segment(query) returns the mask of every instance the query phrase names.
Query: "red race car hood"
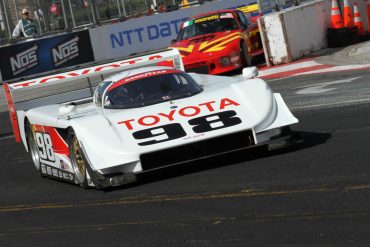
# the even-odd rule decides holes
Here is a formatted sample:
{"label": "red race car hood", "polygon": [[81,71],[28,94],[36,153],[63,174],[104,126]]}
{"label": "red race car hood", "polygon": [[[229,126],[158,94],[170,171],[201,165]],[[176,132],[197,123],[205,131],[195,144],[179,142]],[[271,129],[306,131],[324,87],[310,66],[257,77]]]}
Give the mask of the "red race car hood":
{"label": "red race car hood", "polygon": [[225,53],[230,53],[230,49],[234,49],[238,53],[238,45],[241,38],[243,34],[238,30],[236,31],[228,31],[199,36],[189,39],[179,41],[173,44],[171,47],[176,48],[180,51],[181,56],[183,59],[184,63],[194,60],[205,59],[211,56],[218,56]]}

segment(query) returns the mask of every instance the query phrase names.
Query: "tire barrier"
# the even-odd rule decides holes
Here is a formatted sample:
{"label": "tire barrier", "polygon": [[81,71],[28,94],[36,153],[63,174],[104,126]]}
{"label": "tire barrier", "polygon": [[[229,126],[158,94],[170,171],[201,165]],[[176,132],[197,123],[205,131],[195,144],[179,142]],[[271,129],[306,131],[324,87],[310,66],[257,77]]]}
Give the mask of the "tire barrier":
{"label": "tire barrier", "polygon": [[348,27],[346,28],[338,28],[332,29],[334,28],[328,28],[327,31],[327,38],[328,46],[329,48],[342,47],[354,44],[358,42],[357,27]]}

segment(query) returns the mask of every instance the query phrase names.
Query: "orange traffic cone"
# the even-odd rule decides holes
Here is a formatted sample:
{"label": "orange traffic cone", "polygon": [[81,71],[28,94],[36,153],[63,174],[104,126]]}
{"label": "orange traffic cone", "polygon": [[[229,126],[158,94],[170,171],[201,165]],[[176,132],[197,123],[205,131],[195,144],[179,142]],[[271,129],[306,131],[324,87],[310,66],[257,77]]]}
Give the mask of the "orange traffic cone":
{"label": "orange traffic cone", "polygon": [[339,10],[337,0],[332,0],[331,17],[331,27],[332,29],[343,28],[343,23],[340,11]]}
{"label": "orange traffic cone", "polygon": [[350,5],[348,0],[344,0],[343,17],[343,23],[344,27],[353,27],[354,25],[353,21],[353,17]]}
{"label": "orange traffic cone", "polygon": [[360,14],[359,12],[357,3],[355,3],[354,6],[354,24],[358,29],[358,34],[360,35],[364,35],[365,33],[364,28],[361,17],[360,18]]}

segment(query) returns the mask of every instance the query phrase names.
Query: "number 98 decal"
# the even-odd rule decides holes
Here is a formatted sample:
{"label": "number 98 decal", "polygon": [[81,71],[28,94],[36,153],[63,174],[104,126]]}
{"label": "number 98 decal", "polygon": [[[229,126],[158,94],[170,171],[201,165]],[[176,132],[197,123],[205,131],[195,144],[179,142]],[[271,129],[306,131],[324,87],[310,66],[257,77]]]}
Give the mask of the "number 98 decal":
{"label": "number 98 decal", "polygon": [[133,133],[134,138],[139,140],[144,139],[152,138],[153,139],[143,142],[137,144],[141,146],[147,145],[150,145],[167,141],[179,138],[186,136],[186,133],[182,127],[179,123],[172,123],[174,124],[170,124],[152,128],[139,131]]}
{"label": "number 98 decal", "polygon": [[44,160],[53,161],[51,162],[55,161],[55,157],[52,145],[52,142],[49,134],[47,133],[36,132],[35,135],[36,144],[37,144],[39,152],[40,158]]}
{"label": "number 98 decal", "polygon": [[[181,124],[177,123],[173,123],[143,130],[137,131],[132,134],[135,139],[139,140],[143,140],[148,139],[145,141],[137,143],[141,146],[151,145],[176,139],[183,137],[187,135]],[[195,118],[188,121],[191,126],[194,133],[202,133],[220,129],[233,126],[241,123],[241,119],[236,116],[236,111],[226,111],[218,113],[208,115],[201,117]]]}
{"label": "number 98 decal", "polygon": [[188,121],[188,123],[194,127],[192,128],[195,133],[201,133],[215,130],[232,126],[239,124],[241,121],[239,117],[233,117],[237,115],[235,111],[224,111],[226,112],[222,112],[205,116],[196,118]]}

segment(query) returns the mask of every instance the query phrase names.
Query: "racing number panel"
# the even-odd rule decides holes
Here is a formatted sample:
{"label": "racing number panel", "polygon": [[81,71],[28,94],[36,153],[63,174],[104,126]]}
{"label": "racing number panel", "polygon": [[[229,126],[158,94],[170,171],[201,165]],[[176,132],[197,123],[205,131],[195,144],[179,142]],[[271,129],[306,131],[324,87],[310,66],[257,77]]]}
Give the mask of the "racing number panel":
{"label": "racing number panel", "polygon": [[53,148],[53,145],[49,133],[45,132],[37,132],[39,131],[35,132],[35,139],[38,149],[40,157],[40,159],[46,161],[51,162],[55,162],[55,156]]}
{"label": "racing number panel", "polygon": [[176,139],[186,136],[186,133],[182,127],[181,124],[177,123],[172,123],[174,124],[169,124],[156,127],[143,130],[137,131],[132,134],[135,139],[139,140],[151,138],[156,138],[149,141],[139,142],[138,145],[142,146],[151,145],[159,143]]}
{"label": "racing number panel", "polygon": [[[188,124],[192,126],[192,130],[198,134],[216,130],[233,126],[242,123],[241,119],[236,116],[238,114],[234,111],[230,110],[217,113],[195,118],[188,121]],[[133,137],[138,140],[141,140],[151,138],[150,140],[142,142],[136,143],[141,146],[151,145],[176,139],[188,136],[181,124],[177,123],[174,123],[138,131],[132,133]]]}
{"label": "racing number panel", "polygon": [[40,172],[44,175],[50,177],[55,178],[66,181],[73,182],[74,180],[74,176],[71,169],[72,169],[69,156],[69,150],[68,145],[63,138],[59,132],[53,127],[38,125],[32,125],[35,143],[37,147],[38,152],[40,161]]}

